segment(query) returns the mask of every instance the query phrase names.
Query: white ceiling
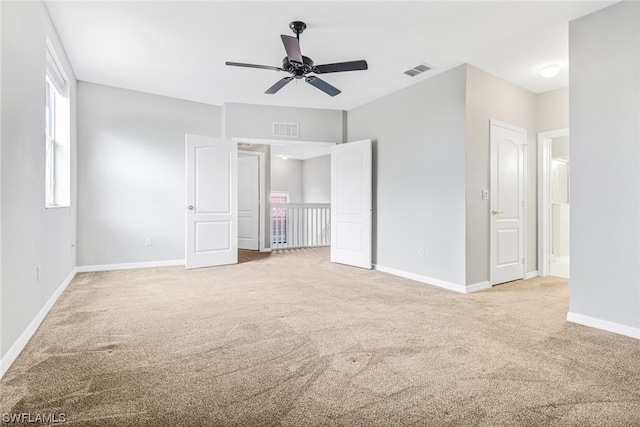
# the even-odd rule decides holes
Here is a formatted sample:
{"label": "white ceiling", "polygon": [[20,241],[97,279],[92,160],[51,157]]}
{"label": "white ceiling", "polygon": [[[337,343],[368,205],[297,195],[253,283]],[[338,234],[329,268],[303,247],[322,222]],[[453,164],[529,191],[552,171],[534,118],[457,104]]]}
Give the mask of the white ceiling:
{"label": "white ceiling", "polygon": [[[78,79],[108,85],[216,105],[231,102],[310,107],[348,110],[467,62],[536,93],[568,86],[568,21],[615,3],[611,1],[492,2],[478,1],[349,2],[329,1],[319,2],[169,1],[74,1],[70,2],[53,0],[46,3]],[[370,70],[323,75],[323,79],[344,92],[333,98],[302,81],[294,81],[273,96],[263,92],[287,73],[225,66],[225,61],[230,61],[279,66],[285,54],[279,34],[293,35],[287,24],[294,20],[302,20],[309,26],[301,36],[301,52],[319,64],[366,59]],[[557,63],[563,69],[556,78],[544,79],[537,74],[544,65]],[[436,68],[413,79],[402,72],[424,62]]]}

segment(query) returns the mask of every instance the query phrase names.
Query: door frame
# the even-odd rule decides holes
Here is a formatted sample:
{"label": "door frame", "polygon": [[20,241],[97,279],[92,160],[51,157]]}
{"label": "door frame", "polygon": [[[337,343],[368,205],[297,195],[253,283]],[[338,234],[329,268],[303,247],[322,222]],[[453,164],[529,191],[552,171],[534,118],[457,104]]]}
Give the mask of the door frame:
{"label": "door frame", "polygon": [[267,145],[281,145],[304,146],[310,147],[317,146],[330,146],[340,144],[340,142],[330,141],[311,141],[292,139],[293,140],[274,139],[260,138],[238,137],[232,137],[231,140],[240,143],[250,144]]}
{"label": "door frame", "polygon": [[[267,195],[271,188],[266,188],[266,171],[265,162],[267,161],[265,153],[253,151],[243,150],[238,144],[238,151],[245,153],[262,153],[262,159],[260,165],[262,186],[261,195],[261,213],[260,252],[268,252],[272,251],[271,242],[272,237],[270,226],[267,236],[265,226],[267,218],[270,214],[270,204]],[[239,144],[276,145],[280,146],[287,145],[304,147],[323,146],[331,146],[341,143],[332,141],[316,141],[294,140],[273,139],[244,137],[233,137],[229,139]],[[269,246],[265,246],[268,240]],[[268,160],[271,161],[271,154]]]}
{"label": "door frame", "polygon": [[569,128],[565,128],[556,130],[543,132],[538,133],[538,276],[547,276],[550,272],[552,231],[551,226],[551,174],[552,142],[553,138],[569,136],[570,132]]}
{"label": "door frame", "polygon": [[244,150],[238,147],[238,156],[257,156],[259,161],[258,170],[258,185],[259,201],[258,208],[259,234],[258,232],[259,240],[259,251],[261,252],[270,251],[271,249],[267,249],[265,245],[265,209],[266,211],[265,196],[266,193],[265,188],[265,153],[256,151]]}
{"label": "door frame", "polygon": [[[528,217],[527,213],[528,205],[528,139],[529,135],[526,128],[522,128],[508,123],[493,119],[489,119],[489,143],[490,157],[489,176],[490,180],[493,173],[491,163],[492,141],[491,128],[495,125],[516,131],[524,130],[525,140],[523,144],[523,164],[522,168],[523,178],[522,235],[523,279],[529,278],[527,271],[527,245],[528,241],[527,236]],[[494,258],[493,260],[492,242],[494,231],[494,227],[491,212],[489,212],[489,283],[494,287],[493,278],[491,272],[493,268]],[[493,202],[493,194],[490,193],[490,209],[494,209]],[[492,184],[490,183],[490,189]]]}

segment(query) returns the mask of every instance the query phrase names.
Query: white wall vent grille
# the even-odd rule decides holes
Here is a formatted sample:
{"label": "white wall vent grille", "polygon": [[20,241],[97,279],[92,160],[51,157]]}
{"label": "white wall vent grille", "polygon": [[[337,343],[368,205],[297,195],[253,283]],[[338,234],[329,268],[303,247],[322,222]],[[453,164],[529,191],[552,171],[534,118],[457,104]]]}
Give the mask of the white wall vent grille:
{"label": "white wall vent grille", "polygon": [[406,74],[412,77],[414,77],[422,73],[430,70],[434,68],[432,67],[427,65],[423,63],[423,64],[418,65],[404,72],[404,74]]}
{"label": "white wall vent grille", "polygon": [[299,137],[299,123],[285,123],[273,122],[273,128],[272,135],[276,137],[288,137],[295,138]]}

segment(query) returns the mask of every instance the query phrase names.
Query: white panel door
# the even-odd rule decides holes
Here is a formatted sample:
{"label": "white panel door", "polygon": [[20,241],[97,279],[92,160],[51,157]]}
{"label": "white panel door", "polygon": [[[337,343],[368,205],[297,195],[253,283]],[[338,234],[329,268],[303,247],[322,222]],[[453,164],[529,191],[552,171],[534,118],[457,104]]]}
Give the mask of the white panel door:
{"label": "white panel door", "polygon": [[526,130],[492,120],[490,132],[491,170],[491,196],[490,281],[492,285],[524,278],[524,237],[525,169]]}
{"label": "white panel door", "polygon": [[186,140],[186,268],[196,268],[237,263],[237,146],[235,142],[214,138],[187,134]]}
{"label": "white panel door", "polygon": [[240,249],[259,250],[259,157],[252,155],[244,155],[240,154],[238,158],[238,246]]}
{"label": "white panel door", "polygon": [[372,265],[371,231],[372,221],[372,152],[370,139],[332,146],[331,159],[331,261],[363,268],[371,269]]}

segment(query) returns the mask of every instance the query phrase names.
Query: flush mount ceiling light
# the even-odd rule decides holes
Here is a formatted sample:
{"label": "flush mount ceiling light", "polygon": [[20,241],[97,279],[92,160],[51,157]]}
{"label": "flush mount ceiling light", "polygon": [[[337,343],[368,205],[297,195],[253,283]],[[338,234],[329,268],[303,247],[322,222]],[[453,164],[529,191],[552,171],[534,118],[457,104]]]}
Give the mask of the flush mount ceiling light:
{"label": "flush mount ceiling light", "polygon": [[540,75],[545,78],[552,78],[554,77],[559,73],[560,69],[559,65],[555,64],[554,65],[550,65],[545,67],[540,71]]}

